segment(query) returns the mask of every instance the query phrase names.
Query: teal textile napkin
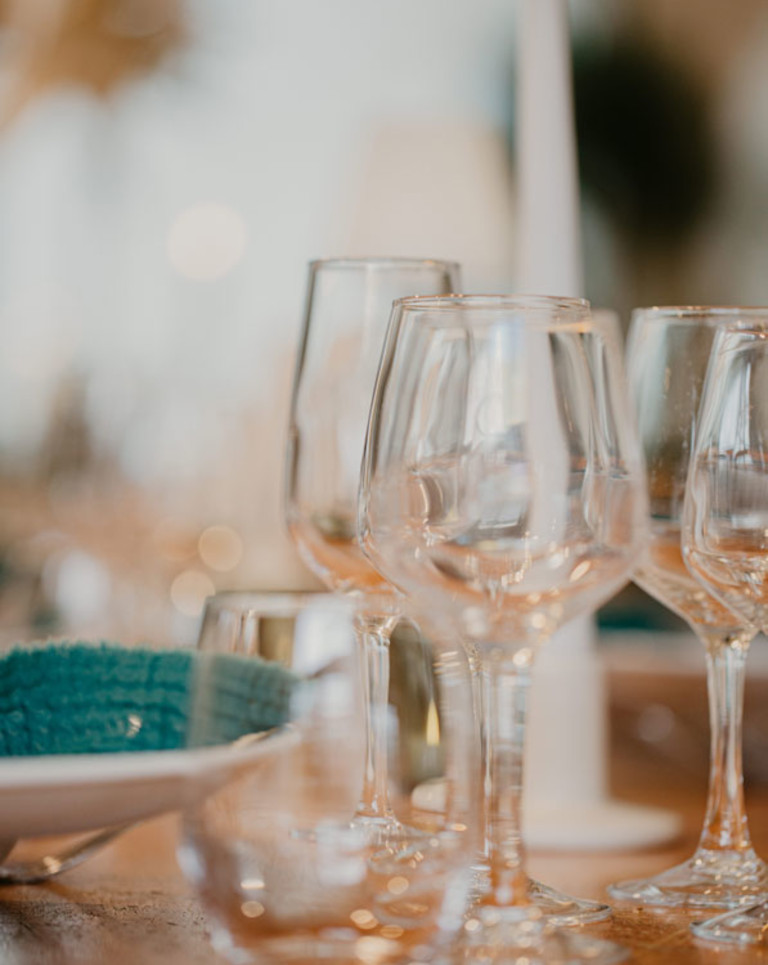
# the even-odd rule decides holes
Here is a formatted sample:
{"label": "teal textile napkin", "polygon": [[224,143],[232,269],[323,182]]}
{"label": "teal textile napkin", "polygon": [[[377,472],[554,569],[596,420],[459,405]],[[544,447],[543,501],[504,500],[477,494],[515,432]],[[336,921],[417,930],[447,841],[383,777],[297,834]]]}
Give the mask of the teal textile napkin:
{"label": "teal textile napkin", "polygon": [[170,750],[227,743],[242,736],[280,726],[290,718],[291,699],[298,679],[281,665],[255,657],[182,650],[167,650],[127,646],[105,642],[94,644],[80,641],[17,647],[0,656],[0,756],[14,756]]}

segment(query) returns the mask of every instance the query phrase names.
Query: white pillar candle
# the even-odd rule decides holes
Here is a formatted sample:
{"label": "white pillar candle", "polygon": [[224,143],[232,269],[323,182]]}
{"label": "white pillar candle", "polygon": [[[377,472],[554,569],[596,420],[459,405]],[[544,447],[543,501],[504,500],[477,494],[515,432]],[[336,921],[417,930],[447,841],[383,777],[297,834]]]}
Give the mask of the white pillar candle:
{"label": "white pillar candle", "polygon": [[531,293],[576,296],[584,294],[580,245],[577,159],[572,90],[567,0],[526,0],[522,3],[518,34],[517,118],[518,230],[519,257],[518,289]]}
{"label": "white pillar candle", "polygon": [[[524,830],[529,846],[565,848],[609,848],[647,845],[672,837],[680,826],[676,814],[609,801],[607,794],[607,716],[603,672],[595,644],[594,618],[582,616],[566,625],[541,649],[533,679],[527,754]],[[580,230],[578,176],[567,0],[523,0],[518,30],[517,125],[518,290],[529,293],[574,296],[584,295]]]}

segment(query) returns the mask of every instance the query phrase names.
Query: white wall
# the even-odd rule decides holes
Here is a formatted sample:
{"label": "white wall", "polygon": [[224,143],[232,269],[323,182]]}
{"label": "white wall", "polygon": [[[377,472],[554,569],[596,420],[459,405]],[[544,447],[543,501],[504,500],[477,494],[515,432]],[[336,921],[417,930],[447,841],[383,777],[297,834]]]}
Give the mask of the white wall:
{"label": "white wall", "polygon": [[[50,430],[50,411],[65,372],[74,372],[85,381],[85,418],[102,463],[112,461],[151,496],[158,522],[183,516],[193,529],[224,522],[241,535],[247,551],[237,569],[218,575],[193,558],[184,563],[213,584],[294,585],[308,581],[282,529],[282,457],[292,356],[300,322],[307,260],[337,254],[406,254],[453,257],[464,262],[466,289],[510,288],[513,278],[513,203],[503,136],[511,112],[515,4],[507,0],[329,0],[197,0],[188,7],[190,46],[171,57],[158,74],[132,82],[106,103],[79,89],[54,91],[30,107],[0,138],[0,453],[5,471],[23,469]],[[66,510],[50,523],[67,529]]]}

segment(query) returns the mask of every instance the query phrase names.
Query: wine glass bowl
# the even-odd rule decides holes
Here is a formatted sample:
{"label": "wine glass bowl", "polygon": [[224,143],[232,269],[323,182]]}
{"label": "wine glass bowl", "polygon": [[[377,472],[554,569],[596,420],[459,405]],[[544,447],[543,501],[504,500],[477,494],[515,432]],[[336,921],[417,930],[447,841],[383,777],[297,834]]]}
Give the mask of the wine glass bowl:
{"label": "wine glass bowl", "polygon": [[[460,296],[444,298],[407,298],[398,303],[377,386],[361,490],[361,542],[367,554],[388,578],[406,591],[418,587],[453,602],[469,639],[503,640],[506,647],[528,647],[580,613],[593,609],[625,580],[638,544],[638,490],[628,414],[612,380],[616,357],[599,377],[600,363],[615,349],[605,327],[595,325],[586,303],[575,300]],[[622,431],[597,425],[597,410],[608,398],[615,408],[611,415]]]}
{"label": "wine glass bowl", "polygon": [[306,308],[296,367],[289,433],[286,512],[289,531],[305,563],[331,590],[387,591],[388,585],[360,552],[357,537],[357,498],[361,460],[371,397],[392,302],[399,296],[417,293],[446,293],[459,289],[459,269],[457,264],[433,259],[323,259],[310,264]]}
{"label": "wine glass bowl", "polygon": [[[763,631],[768,625],[768,444],[764,433],[768,433],[768,393],[761,387],[768,374],[768,331],[756,329],[725,332],[715,344],[708,396],[702,412],[701,440],[691,466],[687,509],[689,525],[685,534],[685,556],[688,567],[700,583],[749,626]],[[764,320],[768,325],[768,311]]]}
{"label": "wine glass bowl", "polygon": [[627,348],[628,371],[647,463],[651,536],[644,559],[637,568],[634,579],[652,595],[662,601],[684,619],[702,628],[711,627],[719,634],[727,630],[736,637],[748,635],[731,612],[693,578],[682,557],[680,531],[690,451],[695,430],[701,393],[714,339],[719,328],[735,324],[745,317],[745,310],[698,308],[657,308],[635,311]]}
{"label": "wine glass bowl", "polygon": [[709,360],[722,333],[762,316],[756,309],[667,307],[637,310],[633,315],[627,347],[628,371],[647,468],[650,542],[632,577],[641,587],[684,619],[705,646],[711,727],[710,773],[706,813],[697,850],[689,860],[649,878],[620,882],[608,888],[615,899],[669,907],[729,908],[762,891],[768,882],[766,867],[751,846],[743,797],[741,749],[741,723],[746,653],[756,631],[723,597],[693,575],[684,559],[681,532],[690,460],[700,427],[700,406]]}
{"label": "wine glass bowl", "polygon": [[[564,622],[599,605],[627,579],[642,541],[645,509],[640,455],[627,409],[615,326],[592,316],[586,301],[539,296],[451,296],[404,298],[395,304],[374,393],[361,481],[359,532],[364,551],[387,579],[424,607],[451,614],[474,662],[482,721],[484,785],[484,840],[465,937],[472,954],[483,955],[499,943],[521,948],[535,932],[528,952],[546,962],[553,956],[546,946],[552,920],[573,923],[604,917],[608,907],[569,898],[530,881],[525,873],[520,831],[523,743],[529,674],[538,646]],[[574,962],[582,952],[571,947]]]}

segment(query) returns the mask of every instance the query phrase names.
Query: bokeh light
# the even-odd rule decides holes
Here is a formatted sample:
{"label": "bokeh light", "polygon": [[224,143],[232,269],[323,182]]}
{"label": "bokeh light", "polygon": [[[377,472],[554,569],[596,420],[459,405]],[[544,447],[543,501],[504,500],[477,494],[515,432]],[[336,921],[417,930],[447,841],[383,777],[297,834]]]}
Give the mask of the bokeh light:
{"label": "bokeh light", "polygon": [[205,574],[196,570],[185,570],[176,577],[171,586],[170,595],[173,603],[177,610],[185,616],[196,617],[202,613],[205,599],[216,591],[211,579]]}
{"label": "bokeh light", "polygon": [[233,208],[218,203],[202,203],[183,209],[171,224],[167,240],[167,252],[172,265],[183,277],[197,281],[214,281],[226,275],[241,261],[246,247],[248,232],[242,216]]}
{"label": "bokeh light", "polygon": [[205,529],[198,540],[198,550],[200,557],[205,564],[212,569],[219,572],[227,572],[235,568],[243,557],[243,544],[241,538],[231,527],[223,525],[214,525]]}

